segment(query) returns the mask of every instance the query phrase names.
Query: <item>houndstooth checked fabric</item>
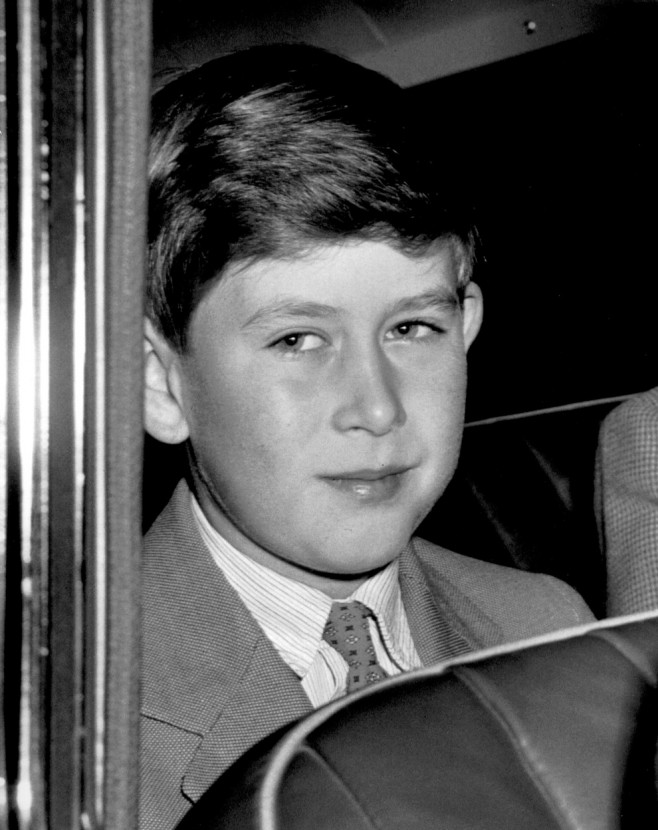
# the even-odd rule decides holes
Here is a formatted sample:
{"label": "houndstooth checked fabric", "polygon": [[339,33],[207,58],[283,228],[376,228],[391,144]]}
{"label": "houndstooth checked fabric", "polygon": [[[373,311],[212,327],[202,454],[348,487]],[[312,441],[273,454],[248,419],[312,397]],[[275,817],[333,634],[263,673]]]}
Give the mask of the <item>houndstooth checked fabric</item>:
{"label": "houndstooth checked fabric", "polygon": [[597,460],[599,507],[603,506],[603,516],[599,518],[603,529],[607,567],[607,617],[658,609],[658,386],[644,393],[631,397],[607,416],[601,428]]}
{"label": "houndstooth checked fabric", "polygon": [[385,678],[387,675],[377,662],[374,646],[370,635],[368,618],[373,614],[365,605],[357,601],[349,602],[334,602],[323,634],[324,638],[345,660],[349,667],[346,687],[347,693],[360,689]]}

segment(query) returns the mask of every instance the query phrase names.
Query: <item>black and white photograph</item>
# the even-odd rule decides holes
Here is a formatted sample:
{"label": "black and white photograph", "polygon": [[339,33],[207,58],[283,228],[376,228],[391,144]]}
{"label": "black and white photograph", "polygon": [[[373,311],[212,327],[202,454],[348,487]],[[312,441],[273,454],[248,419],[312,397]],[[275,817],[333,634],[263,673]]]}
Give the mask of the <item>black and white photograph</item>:
{"label": "black and white photograph", "polygon": [[654,251],[658,213],[658,121],[655,114],[658,3],[651,0],[114,0],[4,0],[0,16],[0,830],[646,830],[658,826],[658,284]]}

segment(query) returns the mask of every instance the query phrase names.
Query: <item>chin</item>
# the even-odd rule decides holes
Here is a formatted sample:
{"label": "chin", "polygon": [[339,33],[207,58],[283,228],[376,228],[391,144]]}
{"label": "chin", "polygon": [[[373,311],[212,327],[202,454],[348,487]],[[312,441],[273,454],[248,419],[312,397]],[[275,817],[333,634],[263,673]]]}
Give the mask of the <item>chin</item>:
{"label": "chin", "polygon": [[376,536],[372,536],[360,544],[350,544],[349,551],[338,552],[332,562],[336,563],[332,569],[338,577],[361,576],[380,570],[385,567],[397,558],[408,544],[410,536],[406,535],[392,541],[390,536],[378,543]]}

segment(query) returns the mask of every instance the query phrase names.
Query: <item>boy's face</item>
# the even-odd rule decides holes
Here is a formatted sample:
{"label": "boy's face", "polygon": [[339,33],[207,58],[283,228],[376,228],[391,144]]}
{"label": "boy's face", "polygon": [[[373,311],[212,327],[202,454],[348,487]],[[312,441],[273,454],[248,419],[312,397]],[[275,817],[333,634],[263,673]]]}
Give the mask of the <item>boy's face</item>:
{"label": "boy's face", "polygon": [[466,381],[465,353],[480,327],[481,297],[475,284],[468,287],[463,309],[458,302],[450,250],[442,247],[424,258],[410,258],[383,243],[364,241],[313,249],[309,255],[288,261],[268,260],[230,270],[204,297],[191,321],[188,352],[183,356],[171,354],[168,376],[196,456],[196,492],[207,517],[230,542],[255,560],[336,596],[342,592],[339,582],[361,581],[367,573],[394,560],[449,481],[456,464],[462,428]]}

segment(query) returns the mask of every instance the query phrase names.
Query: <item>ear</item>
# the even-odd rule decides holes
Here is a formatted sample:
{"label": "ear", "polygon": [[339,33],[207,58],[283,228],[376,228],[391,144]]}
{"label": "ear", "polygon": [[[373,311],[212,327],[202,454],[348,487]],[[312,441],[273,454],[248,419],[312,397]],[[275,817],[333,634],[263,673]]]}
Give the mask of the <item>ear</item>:
{"label": "ear", "polygon": [[465,347],[467,351],[478,334],[482,322],[483,312],[483,300],[482,293],[477,283],[469,282],[465,289],[463,305],[463,332]]}
{"label": "ear", "polygon": [[189,438],[189,430],[182,406],[179,360],[179,356],[168,342],[156,329],[149,319],[145,319],[145,336],[144,340],[145,352],[145,409],[144,422],[147,432],[159,441],[170,444],[181,443]]}

